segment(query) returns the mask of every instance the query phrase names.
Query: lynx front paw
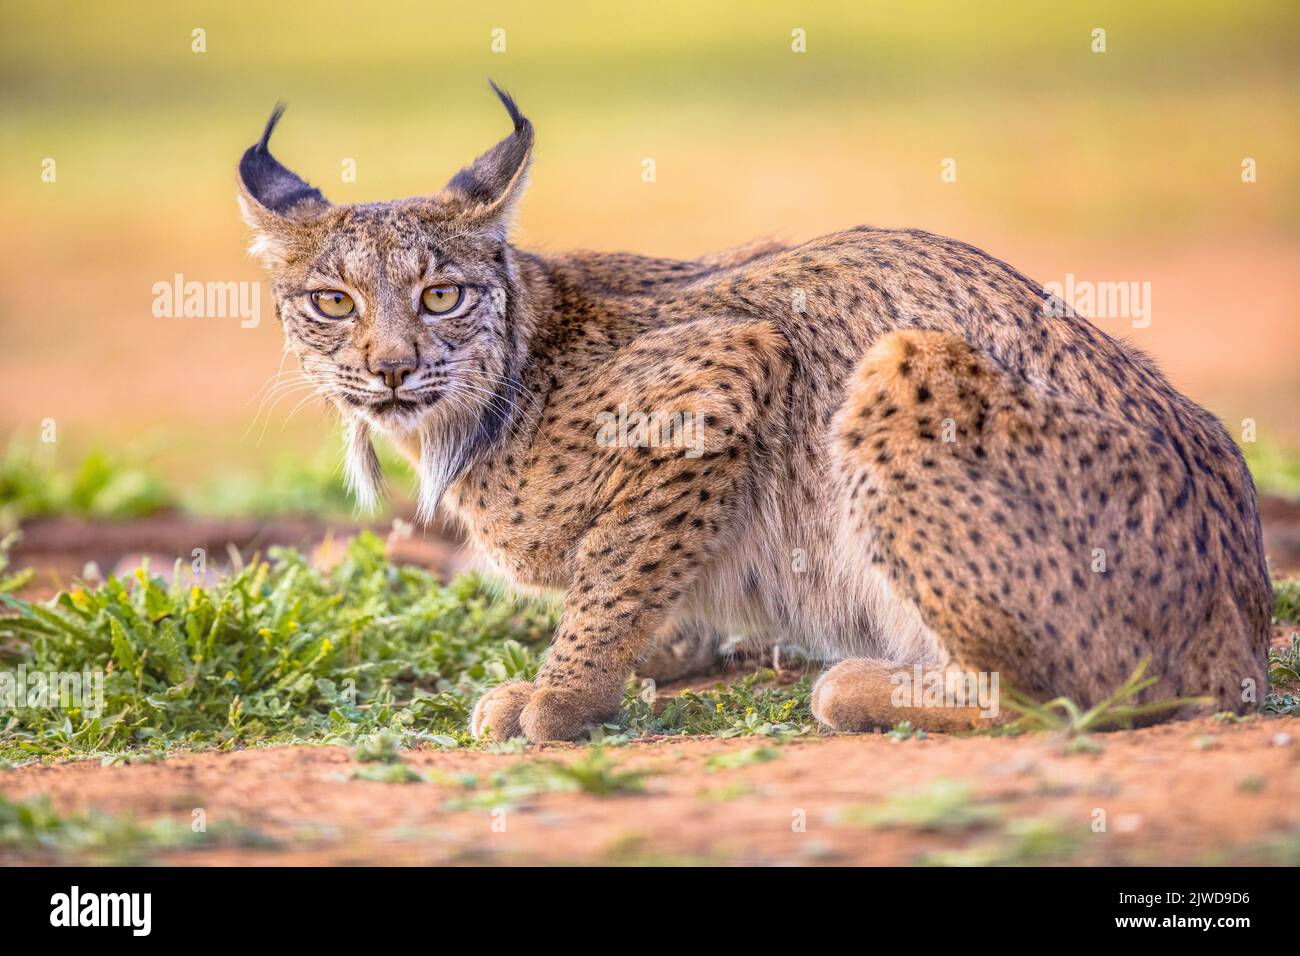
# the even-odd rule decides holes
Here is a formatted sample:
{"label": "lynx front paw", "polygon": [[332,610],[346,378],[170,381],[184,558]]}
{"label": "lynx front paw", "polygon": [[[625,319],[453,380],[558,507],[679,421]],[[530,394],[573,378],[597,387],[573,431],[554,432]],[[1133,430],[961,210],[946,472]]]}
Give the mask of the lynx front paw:
{"label": "lynx front paw", "polygon": [[568,690],[536,686],[530,682],[512,681],[498,686],[483,696],[474,708],[470,728],[475,737],[489,736],[496,742],[523,735],[533,742],[575,740],[597,722],[617,710],[617,704],[610,708],[593,705],[591,698]]}
{"label": "lynx front paw", "polygon": [[526,737],[532,742],[575,740],[595,724],[598,718],[609,716],[602,708],[593,707],[591,700],[571,691],[553,688],[541,688],[536,690],[520,715],[520,723]]}
{"label": "lynx front paw", "polygon": [[520,716],[535,689],[532,683],[524,681],[510,681],[497,686],[480,698],[473,710],[470,723],[471,734],[477,739],[487,734],[495,741],[504,741],[522,734]]}

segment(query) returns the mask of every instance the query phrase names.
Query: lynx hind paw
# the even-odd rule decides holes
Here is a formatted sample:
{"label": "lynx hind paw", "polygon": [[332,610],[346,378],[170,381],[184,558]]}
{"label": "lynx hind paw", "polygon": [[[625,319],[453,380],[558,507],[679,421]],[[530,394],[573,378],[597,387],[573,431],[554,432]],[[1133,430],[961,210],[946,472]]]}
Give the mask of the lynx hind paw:
{"label": "lynx hind paw", "polygon": [[534,685],[525,681],[511,681],[499,685],[480,697],[473,710],[470,723],[471,734],[476,738],[487,736],[499,742],[523,735],[519,717],[535,691]]}
{"label": "lynx hind paw", "polygon": [[875,707],[872,683],[878,682],[881,668],[863,661],[850,659],[839,663],[822,674],[815,683],[812,691],[811,708],[814,718],[831,730],[845,732],[859,732],[882,726],[888,726],[889,714],[879,707]]}
{"label": "lynx hind paw", "polygon": [[652,679],[657,685],[712,672],[718,664],[721,635],[712,629],[701,625],[691,625],[678,628],[658,640],[646,657],[637,664],[635,670],[638,677]]}
{"label": "lynx hind paw", "polygon": [[[917,728],[931,732],[954,733],[991,727],[1000,722],[996,710],[986,714],[979,706],[940,702],[937,706],[914,704],[900,706],[895,704],[896,675],[913,673],[913,668],[908,665],[869,659],[850,659],[839,662],[821,675],[813,687],[811,706],[814,717],[831,730],[842,732],[861,732],[876,729],[887,729],[902,721],[907,721]],[[927,667],[924,674],[943,677],[943,670]]]}

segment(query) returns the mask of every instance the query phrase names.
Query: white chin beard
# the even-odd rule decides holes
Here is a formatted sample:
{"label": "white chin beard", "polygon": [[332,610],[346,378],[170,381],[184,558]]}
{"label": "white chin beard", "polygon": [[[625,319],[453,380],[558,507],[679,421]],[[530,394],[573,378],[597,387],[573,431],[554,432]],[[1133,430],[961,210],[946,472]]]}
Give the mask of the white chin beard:
{"label": "white chin beard", "polygon": [[420,432],[420,452],[417,472],[419,485],[417,519],[424,524],[431,523],[446,490],[458,476],[464,463],[463,457],[474,425],[456,419],[450,420],[440,415],[436,420],[425,425]]}
{"label": "white chin beard", "polygon": [[468,414],[449,414],[445,408],[441,412],[430,415],[375,416],[353,410],[346,418],[345,471],[348,485],[355,496],[361,510],[372,511],[383,496],[383,476],[372,442],[372,430],[401,439],[406,446],[418,439],[419,453],[416,469],[418,482],[417,520],[425,524],[432,523],[445,492],[463,471],[482,426],[479,420]]}
{"label": "white chin beard", "polygon": [[359,510],[366,513],[373,512],[383,496],[383,477],[379,461],[374,449],[368,422],[357,414],[345,419],[345,434],[344,467],[346,483],[354,496]]}

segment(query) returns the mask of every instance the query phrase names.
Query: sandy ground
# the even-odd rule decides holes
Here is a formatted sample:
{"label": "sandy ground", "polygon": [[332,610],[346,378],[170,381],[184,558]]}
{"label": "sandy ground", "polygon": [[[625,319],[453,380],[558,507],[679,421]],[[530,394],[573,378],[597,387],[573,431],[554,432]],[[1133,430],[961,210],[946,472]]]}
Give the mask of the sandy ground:
{"label": "sandy ground", "polygon": [[[0,790],[11,799],[50,794],[60,811],[96,809],[146,820],[166,816],[187,825],[201,808],[210,827],[237,823],[276,843],[163,853],[157,862],[219,865],[558,863],[878,864],[945,863],[1141,864],[1294,863],[1300,858],[1300,744],[1288,729],[1291,720],[1255,718],[1241,725],[1208,719],[1098,736],[1100,754],[1070,754],[1053,735],[895,740],[879,735],[808,738],[775,745],[763,740],[659,739],[609,750],[619,770],[638,769],[649,773],[641,793],[550,792],[465,806],[456,802],[474,794],[453,781],[385,783],[352,778],[362,766],[342,747],[280,747],[242,752],[181,754],[154,764],[102,768],[96,761],[21,768],[0,776]],[[419,773],[474,774],[481,780],[522,761],[581,759],[583,753],[570,746],[548,746],[521,755],[425,750],[408,753],[405,764]],[[883,807],[934,810],[916,821],[874,817]],[[776,756],[753,763],[754,748],[770,746]]]}

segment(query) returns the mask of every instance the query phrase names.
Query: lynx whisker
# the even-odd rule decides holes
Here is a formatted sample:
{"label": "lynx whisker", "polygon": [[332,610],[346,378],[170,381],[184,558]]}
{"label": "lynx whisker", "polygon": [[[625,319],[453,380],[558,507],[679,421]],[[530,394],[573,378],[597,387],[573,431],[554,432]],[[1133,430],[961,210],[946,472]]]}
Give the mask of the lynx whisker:
{"label": "lynx whisker", "polygon": [[264,400],[241,437],[241,441],[245,440],[251,432],[257,425],[259,420],[263,421],[262,431],[255,446],[259,447],[276,409],[284,399],[291,397],[304,391],[319,391],[321,386],[313,382],[300,382],[289,386]]}

